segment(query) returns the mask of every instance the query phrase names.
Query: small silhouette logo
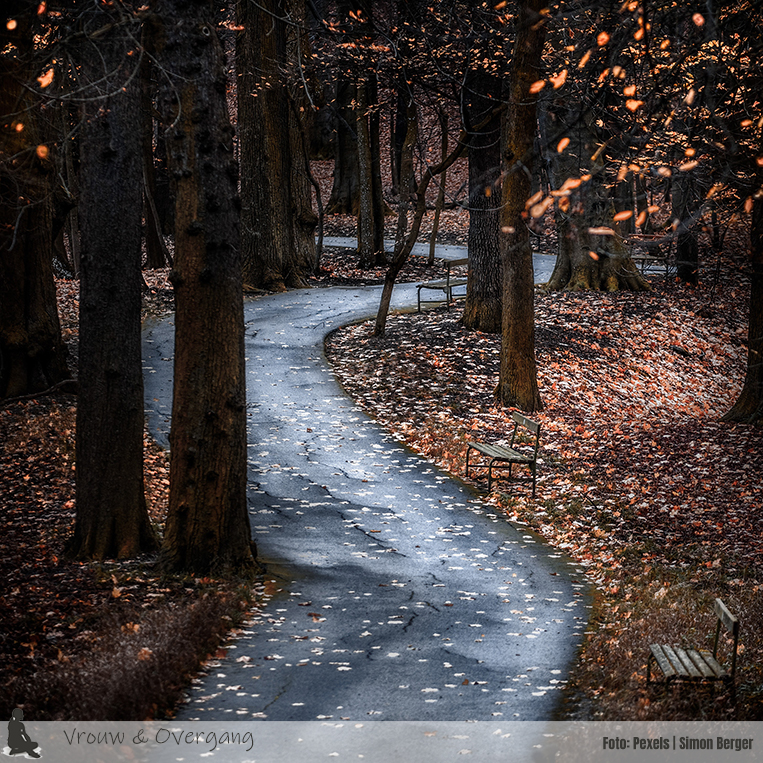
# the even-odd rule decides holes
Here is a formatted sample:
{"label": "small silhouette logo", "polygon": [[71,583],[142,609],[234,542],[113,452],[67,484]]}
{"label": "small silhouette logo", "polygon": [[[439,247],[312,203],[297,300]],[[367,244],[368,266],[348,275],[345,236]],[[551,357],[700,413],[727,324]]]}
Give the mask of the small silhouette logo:
{"label": "small silhouette logo", "polygon": [[8,724],[8,737],[7,746],[2,752],[9,756],[13,756],[22,755],[29,759],[34,759],[41,758],[38,743],[32,740],[27,733],[23,721],[23,711],[19,708],[15,708],[12,713],[12,717]]}

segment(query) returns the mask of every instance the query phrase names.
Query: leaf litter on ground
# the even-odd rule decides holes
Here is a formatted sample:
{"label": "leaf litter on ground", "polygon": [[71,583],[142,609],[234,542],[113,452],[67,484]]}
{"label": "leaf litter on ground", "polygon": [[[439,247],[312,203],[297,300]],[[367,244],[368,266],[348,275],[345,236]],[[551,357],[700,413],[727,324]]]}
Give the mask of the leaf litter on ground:
{"label": "leaf litter on ground", "polygon": [[[759,601],[761,429],[723,423],[720,418],[735,400],[745,372],[748,284],[731,268],[718,285],[693,289],[660,282],[651,294],[537,294],[536,325],[541,393],[544,400],[541,478],[536,501],[523,488],[501,483],[492,498],[510,521],[532,527],[584,565],[601,591],[597,630],[592,631],[577,674],[583,717],[651,718],[712,717],[715,710],[694,702],[656,701],[645,692],[641,667],[646,633],[693,632],[703,613],[684,605],[686,594],[723,595],[742,613],[744,658],[741,664],[747,685],[760,687],[761,646],[750,623],[763,624]],[[88,564],[65,561],[61,550],[74,520],[73,458],[76,396],[57,394],[14,403],[1,409],[0,481],[7,499],[0,510],[6,533],[3,563],[7,591],[0,601],[4,625],[2,687],[11,709],[33,676],[60,675],[94,648],[113,649],[113,632],[122,633],[121,657],[160,652],[156,634],[150,647],[133,636],[150,633],[150,615],[179,610],[219,584],[212,580],[170,583],[139,564]],[[493,394],[498,372],[499,338],[462,329],[456,311],[437,310],[417,315],[391,316],[385,339],[371,338],[369,325],[350,326],[332,335],[326,347],[344,385],[374,416],[427,457],[462,476],[467,439],[506,440],[509,412],[496,407]],[[378,283],[384,272],[358,271],[353,250],[326,250],[315,285]],[[166,454],[147,440],[146,455],[147,494],[152,520],[160,527],[166,510],[168,475]],[[78,282],[57,280],[62,329],[72,360],[76,362]],[[146,271],[145,315],[162,315],[173,309],[167,270]],[[718,710],[723,717],[761,717],[760,689],[741,692],[743,704]],[[425,280],[437,271],[414,257],[400,280]],[[212,630],[225,637],[219,614]],[[335,234],[351,234],[339,220]],[[149,704],[145,715],[163,711]],[[139,663],[153,670],[150,658]]]}
{"label": "leaf litter on ground", "polygon": [[[677,623],[678,602],[691,601],[691,633],[702,616],[691,596],[710,601],[717,594],[745,613],[743,676],[752,688],[748,704],[732,711],[750,718],[763,714],[760,695],[762,643],[754,631],[763,621],[759,606],[763,541],[763,504],[761,497],[763,428],[722,422],[741,390],[746,368],[748,284],[741,271],[731,268],[718,284],[693,288],[659,279],[650,293],[536,293],[536,350],[543,411],[531,415],[543,426],[537,497],[532,500],[528,486],[501,480],[489,499],[503,510],[507,520],[532,528],[587,568],[590,580],[599,588],[604,624],[583,655],[580,681],[599,702],[599,714],[612,718],[694,717],[699,710],[693,704],[656,702],[647,695],[643,679],[644,643],[673,627],[663,614],[667,608]],[[467,442],[474,440],[508,444],[511,411],[497,406],[493,395],[499,372],[500,336],[466,330],[460,323],[460,310],[438,308],[424,313],[391,315],[384,338],[372,337],[372,322],[338,329],[327,339],[327,354],[343,386],[370,414],[410,446],[455,475],[464,477]],[[621,673],[612,664],[616,678],[590,681],[581,675],[611,647],[611,628],[631,628],[621,681],[613,691],[604,691]],[[487,480],[477,472],[476,486],[485,489]]]}

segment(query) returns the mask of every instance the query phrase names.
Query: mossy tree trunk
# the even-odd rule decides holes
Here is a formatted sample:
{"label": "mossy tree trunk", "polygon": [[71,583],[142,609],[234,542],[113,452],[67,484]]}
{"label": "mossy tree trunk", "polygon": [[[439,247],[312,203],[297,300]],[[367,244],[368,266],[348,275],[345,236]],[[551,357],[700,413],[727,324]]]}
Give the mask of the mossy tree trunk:
{"label": "mossy tree trunk", "polygon": [[528,0],[521,9],[514,50],[513,65],[508,84],[509,106],[502,116],[501,142],[503,179],[500,218],[500,245],[503,273],[503,300],[501,352],[499,378],[496,395],[502,405],[517,407],[528,412],[540,410],[542,406],[537,380],[534,337],[534,276],[526,204],[531,195],[535,137],[537,129],[537,97],[529,91],[540,67],[545,35],[545,24],[540,12],[544,6],[542,0]]}
{"label": "mossy tree trunk", "polygon": [[167,569],[198,573],[233,571],[254,566],[254,559],[246,497],[246,400],[242,280],[239,253],[240,205],[237,186],[238,174],[233,152],[233,134],[226,103],[227,86],[222,51],[216,32],[218,5],[212,1],[188,3],[184,0],[157,0],[156,9],[159,25],[156,55],[164,74],[158,105],[168,134],[168,161],[175,188],[176,212],[175,234],[176,252],[172,276],[176,301],[174,383],[171,433],[170,495],[162,558]]}
{"label": "mossy tree trunk", "polygon": [[126,558],[159,549],[148,517],[144,492],[143,456],[144,410],[141,352],[141,289],[142,187],[140,81],[133,70],[138,60],[128,56],[140,33],[105,10],[96,9],[79,17],[84,29],[101,32],[94,42],[88,35],[80,50],[83,79],[92,85],[85,102],[80,163],[80,214],[81,248],[79,343],[79,389],[76,446],[76,523],[66,553],[78,559]]}

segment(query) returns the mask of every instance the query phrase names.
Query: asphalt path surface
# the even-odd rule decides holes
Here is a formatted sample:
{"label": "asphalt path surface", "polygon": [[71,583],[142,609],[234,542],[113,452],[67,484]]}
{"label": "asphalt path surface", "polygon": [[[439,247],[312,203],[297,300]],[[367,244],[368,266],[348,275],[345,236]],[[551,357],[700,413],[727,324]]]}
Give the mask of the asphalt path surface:
{"label": "asphalt path surface", "polygon": [[[375,313],[381,289],[338,287],[287,292],[253,299],[245,305],[249,435],[249,501],[253,534],[271,583],[267,603],[220,659],[197,681],[177,720],[503,720],[546,720],[555,716],[567,674],[582,640],[590,604],[581,569],[537,537],[499,517],[478,492],[407,449],[361,411],[336,382],[324,357],[323,340],[332,329]],[[173,323],[172,318],[147,326],[144,335],[146,408],[150,427],[158,440],[166,445],[171,411]],[[415,286],[396,286],[393,309],[415,304]]]}

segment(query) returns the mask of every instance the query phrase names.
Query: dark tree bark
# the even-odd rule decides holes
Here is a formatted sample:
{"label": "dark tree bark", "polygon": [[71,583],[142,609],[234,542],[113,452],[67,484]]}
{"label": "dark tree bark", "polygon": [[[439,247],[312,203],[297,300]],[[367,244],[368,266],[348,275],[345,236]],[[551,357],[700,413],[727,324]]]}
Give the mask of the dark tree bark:
{"label": "dark tree bark", "polygon": [[155,89],[155,83],[152,77],[152,68],[150,59],[145,56],[141,68],[141,131],[142,143],[141,148],[144,215],[145,224],[146,262],[147,268],[161,268],[172,264],[170,255],[164,240],[164,234],[156,201],[157,197],[157,188],[153,146],[154,140],[153,97]]}
{"label": "dark tree bark", "polygon": [[545,35],[545,25],[540,13],[544,6],[542,0],[530,0],[522,7],[516,37],[512,70],[508,83],[509,106],[502,118],[501,152],[503,172],[500,245],[503,271],[503,312],[500,372],[496,395],[501,404],[532,412],[542,408],[537,379],[534,338],[534,276],[526,205],[532,191],[532,172],[535,136],[537,128],[537,97],[530,92],[530,85],[538,79]]}
{"label": "dark tree bark", "polygon": [[237,37],[238,104],[239,139],[241,160],[242,226],[242,265],[244,281],[248,285],[274,291],[306,286],[306,278],[313,272],[315,260],[314,230],[317,220],[310,203],[310,192],[299,126],[290,102],[290,95],[285,73],[288,66],[286,16],[291,6],[284,0],[268,0],[257,4],[241,0],[237,3],[238,25],[242,28]]}
{"label": "dark tree bark", "polygon": [[383,266],[386,262],[383,239],[385,206],[382,196],[379,145],[379,118],[368,112],[375,106],[376,88],[375,82],[364,80],[358,83],[356,101],[357,107],[356,128],[358,144],[359,196],[358,221],[359,267],[365,269],[376,266]]}
{"label": "dark tree bark", "polygon": [[375,241],[374,230],[375,226],[373,198],[371,141],[368,123],[368,86],[366,81],[360,81],[357,86],[356,105],[357,103],[356,126],[358,148],[359,192],[358,223],[357,229],[359,260],[358,264],[361,269],[371,268],[375,263]]}
{"label": "dark tree bark", "polygon": [[494,75],[481,70],[472,74],[466,83],[465,112],[468,122],[467,129],[489,117],[489,122],[472,137],[469,153],[469,209],[470,219],[468,235],[469,268],[468,272],[466,301],[461,321],[466,328],[491,333],[500,333],[502,321],[502,294],[501,257],[499,247],[499,221],[501,154],[500,147],[501,119],[498,113],[493,114],[500,90],[500,83]]}
{"label": "dark tree bark", "polygon": [[327,214],[346,214],[357,215],[360,201],[358,144],[355,126],[355,114],[351,104],[355,93],[355,85],[346,79],[338,82],[335,102],[332,107],[335,112],[335,153],[333,186],[326,210]]}
{"label": "dark tree bark", "polygon": [[369,132],[371,144],[372,178],[374,222],[374,246],[376,259],[375,264],[380,267],[386,264],[386,255],[384,245],[384,225],[386,214],[393,214],[383,199],[383,192],[381,168],[381,113],[379,109],[378,78],[374,73],[370,81],[369,100],[373,105],[369,118]]}
{"label": "dark tree bark", "polygon": [[144,409],[141,355],[141,239],[142,193],[140,83],[131,70],[136,61],[126,54],[133,49],[135,33],[107,12],[96,10],[82,17],[85,28],[103,30],[96,41],[83,48],[82,73],[87,82],[102,82],[104,87],[94,87],[84,109],[80,166],[80,206],[81,252],[79,341],[79,396],[77,409],[76,476],[77,513],[74,533],[67,547],[68,554],[79,559],[127,558],[159,548],[148,518],[144,494],[143,461]]}
{"label": "dark tree bark", "polygon": [[14,2],[7,7],[8,17],[17,21],[16,29],[9,30],[4,23],[0,32],[0,44],[14,46],[16,55],[0,55],[0,398],[13,397],[45,390],[69,377],[66,361],[66,351],[61,336],[52,266],[53,252],[52,224],[53,208],[52,180],[54,171],[51,151],[44,142],[38,124],[40,117],[39,106],[26,88],[36,74],[31,58],[36,7],[28,3]]}
{"label": "dark tree bark", "polygon": [[187,4],[186,0],[158,0],[156,6],[157,58],[164,74],[158,105],[167,129],[168,163],[174,181],[176,205],[175,262],[171,279],[175,288],[176,324],[169,505],[163,548],[163,562],[168,569],[216,573],[253,567],[254,560],[246,498],[246,415],[243,306],[239,245],[240,205],[237,190],[238,173],[233,154],[233,135],[226,104],[227,87],[222,50],[215,30],[217,4],[210,1]]}
{"label": "dark tree bark", "polygon": [[[316,228],[319,224],[321,216],[320,187],[311,172],[307,137],[311,107],[305,87],[310,87],[313,81],[309,64],[311,56],[309,39],[305,28],[307,15],[305,0],[289,0],[289,7],[295,26],[291,27],[292,32],[287,41],[287,60],[295,63],[302,73],[296,83],[291,83],[287,93],[289,112],[290,197],[292,224],[292,241],[289,264],[284,271],[292,285],[306,285],[306,279],[316,271],[319,256],[316,243]],[[315,192],[319,215],[314,212],[312,199]],[[290,279],[289,272],[298,273],[298,279]],[[322,227],[320,234],[322,246]]]}
{"label": "dark tree bark", "polygon": [[763,421],[763,198],[759,197],[754,200],[751,227],[751,242],[752,268],[748,338],[748,354],[746,375],[744,385],[739,397],[732,409],[724,416],[724,420],[751,424]]}
{"label": "dark tree bark", "polygon": [[[378,106],[378,79],[375,72],[370,72],[358,81],[356,97],[356,129],[358,148],[359,194],[358,221],[359,267],[366,268],[383,266],[387,263],[384,247],[384,219],[386,208],[382,193],[380,131],[380,114]],[[365,47],[372,44],[374,32],[373,17],[373,4],[368,0],[358,0],[360,44]]]}
{"label": "dark tree bark", "polygon": [[699,280],[699,244],[697,236],[697,222],[694,218],[702,204],[703,199],[695,186],[693,172],[680,172],[672,179],[671,190],[673,219],[677,221],[676,234],[676,273],[678,278],[685,283],[696,285]]}

